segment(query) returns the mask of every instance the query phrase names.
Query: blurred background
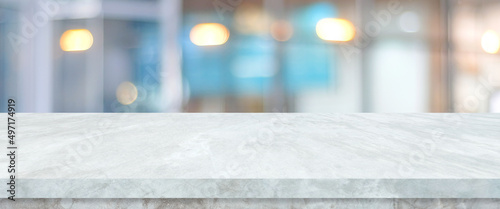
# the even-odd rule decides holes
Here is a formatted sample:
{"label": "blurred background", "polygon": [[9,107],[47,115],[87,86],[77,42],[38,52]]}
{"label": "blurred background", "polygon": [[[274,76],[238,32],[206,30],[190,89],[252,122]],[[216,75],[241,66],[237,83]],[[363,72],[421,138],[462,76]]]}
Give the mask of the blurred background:
{"label": "blurred background", "polygon": [[366,112],[500,112],[500,0],[213,0],[0,0],[0,109],[5,113],[8,98],[16,98],[18,112],[334,112],[343,113]]}

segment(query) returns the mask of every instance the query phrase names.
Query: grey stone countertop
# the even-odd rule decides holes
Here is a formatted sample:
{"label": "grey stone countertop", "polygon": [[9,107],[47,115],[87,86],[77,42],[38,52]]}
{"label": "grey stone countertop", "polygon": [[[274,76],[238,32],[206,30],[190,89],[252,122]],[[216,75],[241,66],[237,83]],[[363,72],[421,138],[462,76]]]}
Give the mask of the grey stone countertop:
{"label": "grey stone countertop", "polygon": [[[138,114],[82,113],[16,113],[16,198],[23,198],[500,198],[500,114],[306,114],[284,113],[256,114],[252,113],[172,114],[142,113]],[[5,154],[0,159],[0,177],[5,183],[9,177],[7,172],[8,158]],[[7,121],[7,113],[0,115],[1,121]],[[6,131],[1,131],[0,136],[6,140]],[[8,187],[3,183],[2,192]],[[7,140],[3,144],[7,147]]]}

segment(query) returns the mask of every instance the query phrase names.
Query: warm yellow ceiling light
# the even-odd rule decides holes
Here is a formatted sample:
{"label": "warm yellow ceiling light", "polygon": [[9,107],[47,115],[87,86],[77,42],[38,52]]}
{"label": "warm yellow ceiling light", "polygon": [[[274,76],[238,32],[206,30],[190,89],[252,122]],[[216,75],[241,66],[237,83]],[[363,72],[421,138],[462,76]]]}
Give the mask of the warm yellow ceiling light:
{"label": "warm yellow ceiling light", "polygon": [[92,46],[93,42],[93,37],[91,33],[86,29],[71,29],[73,30],[68,30],[62,34],[61,38],[60,39],[60,45],[62,50],[65,51],[82,51],[87,50]]}
{"label": "warm yellow ceiling light", "polygon": [[227,42],[229,36],[229,32],[227,28],[223,25],[218,23],[202,23],[204,24],[199,24],[195,26],[191,29],[190,35],[190,39],[193,44],[200,46],[210,46],[221,45]]}
{"label": "warm yellow ceiling light", "polygon": [[489,30],[485,32],[482,37],[481,42],[482,47],[485,52],[492,54],[498,53],[498,52],[500,48],[500,40],[499,36],[496,32],[492,30]]}
{"label": "warm yellow ceiling light", "polygon": [[353,25],[350,21],[344,19],[334,18],[324,18],[319,21],[316,26],[316,30],[318,37],[324,40],[328,41],[341,42],[345,42],[349,41],[353,39],[355,35],[355,29]]}

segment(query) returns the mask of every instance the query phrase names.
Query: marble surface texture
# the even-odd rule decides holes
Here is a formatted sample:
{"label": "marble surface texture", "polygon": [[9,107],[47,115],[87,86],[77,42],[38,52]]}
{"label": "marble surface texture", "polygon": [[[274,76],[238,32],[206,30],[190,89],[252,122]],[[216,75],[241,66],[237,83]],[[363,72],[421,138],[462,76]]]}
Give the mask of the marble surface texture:
{"label": "marble surface texture", "polygon": [[[17,114],[18,171],[17,192],[19,198],[500,198],[500,114],[240,114],[65,114]],[[7,157],[1,157],[0,167],[7,168]],[[4,181],[8,177],[5,169],[0,175]],[[6,121],[6,114],[1,114],[0,121]],[[3,131],[1,138],[7,138]]]}
{"label": "marble surface texture", "polygon": [[207,199],[203,199],[22,199],[15,202],[3,199],[0,199],[0,209],[30,209],[34,208],[41,209],[87,209],[91,208],[108,209],[133,209],[140,208],[155,209],[159,208],[166,209],[253,209],[324,209],[328,208],[343,209],[436,209],[440,208],[451,209],[500,209],[500,199],[296,199]]}

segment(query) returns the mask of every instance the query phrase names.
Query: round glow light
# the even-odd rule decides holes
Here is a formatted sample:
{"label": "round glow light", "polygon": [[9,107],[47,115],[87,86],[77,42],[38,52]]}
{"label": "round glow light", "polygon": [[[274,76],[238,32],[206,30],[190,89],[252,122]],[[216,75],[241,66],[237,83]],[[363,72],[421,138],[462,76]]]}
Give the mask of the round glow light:
{"label": "round glow light", "polygon": [[128,105],[131,104],[137,99],[138,95],[138,91],[136,87],[133,83],[126,81],[128,82],[124,82],[119,85],[116,91],[116,97],[119,102],[124,105]]}
{"label": "round glow light", "polygon": [[293,29],[292,25],[288,22],[283,20],[281,20],[273,23],[271,27],[271,35],[275,40],[283,42],[288,40],[292,37],[293,33]]}
{"label": "round glow light", "polygon": [[195,26],[191,29],[190,35],[190,39],[193,44],[200,46],[210,46],[221,45],[227,42],[230,34],[228,30],[224,25],[217,23],[202,23],[204,24],[199,24]]}
{"label": "round glow light", "polygon": [[63,51],[83,51],[87,50],[92,47],[93,41],[93,37],[91,33],[86,29],[71,29],[73,30],[68,30],[63,33],[60,39],[60,46]]}
{"label": "round glow light", "polygon": [[350,41],[354,38],[355,34],[355,29],[353,25],[350,21],[344,19],[332,18],[326,18],[319,20],[316,26],[316,32],[319,38],[327,41],[344,42]]}
{"label": "round glow light", "polygon": [[494,54],[498,52],[500,48],[500,40],[499,36],[496,32],[492,30],[487,30],[483,35],[481,40],[481,44],[484,51],[491,54]]}

